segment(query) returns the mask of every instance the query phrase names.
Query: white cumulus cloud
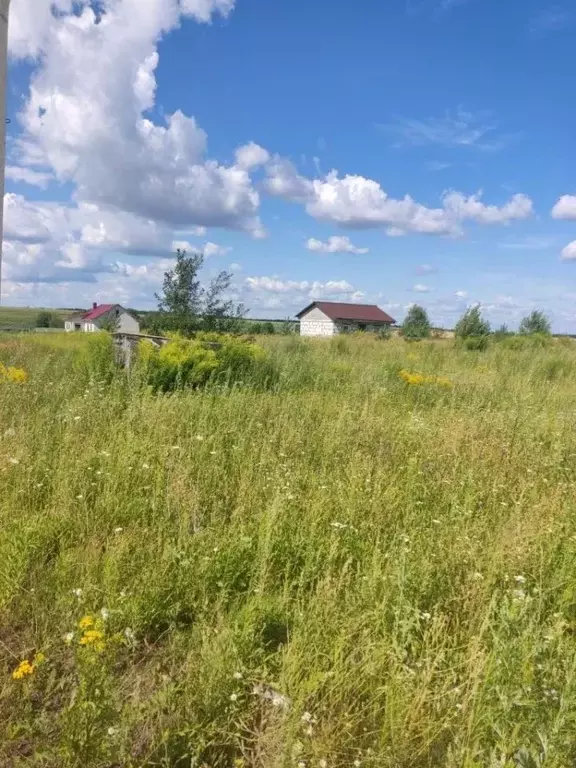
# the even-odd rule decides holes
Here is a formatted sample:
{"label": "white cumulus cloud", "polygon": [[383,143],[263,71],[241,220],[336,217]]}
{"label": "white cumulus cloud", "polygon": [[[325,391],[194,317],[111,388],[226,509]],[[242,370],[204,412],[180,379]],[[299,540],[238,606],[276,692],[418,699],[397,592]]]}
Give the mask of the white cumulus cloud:
{"label": "white cumulus cloud", "polygon": [[419,283],[420,284],[415,284],[412,289],[414,292],[425,293],[429,292],[433,289],[428,285]]}
{"label": "white cumulus cloud", "polygon": [[559,220],[576,220],[576,195],[565,195],[560,197],[552,210],[552,217]]}
{"label": "white cumulus cloud", "polygon": [[309,238],[306,244],[307,249],[314,252],[329,253],[350,253],[360,255],[369,253],[369,248],[359,248],[354,245],[348,237],[344,236],[331,236],[326,243],[314,238]]}
{"label": "white cumulus cloud", "polygon": [[569,261],[576,260],[576,240],[570,243],[562,250],[561,255],[561,260]]}

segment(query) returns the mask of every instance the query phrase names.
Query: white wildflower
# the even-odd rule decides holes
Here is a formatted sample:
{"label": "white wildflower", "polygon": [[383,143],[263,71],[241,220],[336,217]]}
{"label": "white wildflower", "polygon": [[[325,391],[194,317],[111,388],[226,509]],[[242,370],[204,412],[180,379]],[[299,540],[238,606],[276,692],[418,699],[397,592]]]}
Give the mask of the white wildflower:
{"label": "white wildflower", "polygon": [[200,435],[196,435],[196,440],[198,441],[202,441],[204,440],[204,436]]}
{"label": "white wildflower", "polygon": [[112,737],[116,736],[118,732],[118,728],[110,726],[107,730],[108,736]]}
{"label": "white wildflower", "polygon": [[142,466],[143,469],[148,469],[150,468],[149,464],[145,463],[143,463]]}
{"label": "white wildflower", "polygon": [[10,463],[14,465],[18,465],[20,463],[18,459],[16,458],[11,457],[9,460]]}
{"label": "white wildflower", "polygon": [[232,693],[230,696],[230,700],[233,702],[236,702],[238,698],[238,696],[236,693]]}
{"label": "white wildflower", "polygon": [[124,635],[126,639],[130,642],[134,642],[135,640],[135,634],[133,630],[129,627],[126,627],[124,631]]}
{"label": "white wildflower", "polygon": [[322,768],[327,768],[327,764],[328,765],[326,760],[322,758],[319,762],[319,767]]}
{"label": "white wildflower", "polygon": [[243,676],[242,673],[237,671],[237,672],[234,673],[233,678],[237,680],[241,680]]}
{"label": "white wildflower", "polygon": [[484,577],[483,576],[480,572],[476,572],[473,574],[473,578],[476,580],[483,580]]}
{"label": "white wildflower", "polygon": [[114,529],[114,533],[117,534],[119,534],[123,532],[124,529],[121,527],[117,527]]}
{"label": "white wildflower", "polygon": [[522,575],[518,575],[514,577],[515,582],[518,584],[523,584],[526,582],[526,578]]}
{"label": "white wildflower", "polygon": [[431,614],[428,612],[422,612],[420,615],[423,620],[428,621],[431,619]]}
{"label": "white wildflower", "polygon": [[211,451],[210,450],[210,455],[217,455],[217,451],[213,451],[215,450]]}
{"label": "white wildflower", "polygon": [[301,718],[302,721],[306,723],[310,723],[312,721],[312,717],[311,713],[307,712],[304,712]]}
{"label": "white wildflower", "polygon": [[353,764],[354,768],[360,768],[361,764],[361,761],[357,759],[353,761]]}
{"label": "white wildflower", "polygon": [[76,421],[78,421],[82,418],[81,417],[77,415],[77,416],[74,417],[75,422]]}
{"label": "white wildflower", "polygon": [[64,641],[67,645],[71,644],[74,638],[74,633],[72,632],[68,632],[64,634],[63,639]]}
{"label": "white wildflower", "polygon": [[100,614],[103,620],[105,621],[109,618],[110,614],[109,610],[106,608],[102,608],[100,612]]}
{"label": "white wildflower", "polygon": [[76,497],[77,500],[82,500],[84,498],[83,494],[78,494]]}
{"label": "white wildflower", "polygon": [[80,588],[76,588],[72,590],[73,594],[79,599],[81,598],[83,594],[83,590]]}
{"label": "white wildflower", "polygon": [[335,521],[331,523],[332,527],[338,530],[346,529],[348,527],[347,524],[342,523],[337,521]]}
{"label": "white wildflower", "polygon": [[441,524],[441,521],[438,519],[433,519],[432,522],[433,524],[437,525]]}

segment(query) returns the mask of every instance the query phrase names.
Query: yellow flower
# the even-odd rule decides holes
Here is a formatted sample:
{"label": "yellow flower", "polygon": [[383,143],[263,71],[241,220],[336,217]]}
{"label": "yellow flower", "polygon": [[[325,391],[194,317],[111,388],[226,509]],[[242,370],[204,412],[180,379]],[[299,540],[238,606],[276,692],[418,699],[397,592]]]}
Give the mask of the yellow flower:
{"label": "yellow flower", "polygon": [[90,615],[86,615],[80,620],[78,625],[80,629],[85,630],[89,629],[94,626],[94,618]]}
{"label": "yellow flower", "polygon": [[452,381],[446,377],[436,377],[436,382],[438,385],[450,388],[454,386],[454,385]]}
{"label": "yellow flower", "polygon": [[400,378],[402,378],[408,385],[418,386],[423,384],[427,381],[426,377],[419,373],[412,373],[404,369],[402,369],[399,374]]}
{"label": "yellow flower", "polygon": [[9,381],[20,384],[24,383],[28,380],[28,376],[27,372],[23,369],[10,366],[6,368],[4,366],[1,372]]}
{"label": "yellow flower", "polygon": [[83,646],[88,646],[93,647],[96,651],[100,652],[105,649],[104,634],[102,631],[94,629],[87,629],[84,633],[79,642]]}
{"label": "yellow flower", "polygon": [[27,660],[23,660],[16,669],[12,672],[12,678],[15,680],[21,680],[25,678],[34,674],[35,670],[35,666]]}

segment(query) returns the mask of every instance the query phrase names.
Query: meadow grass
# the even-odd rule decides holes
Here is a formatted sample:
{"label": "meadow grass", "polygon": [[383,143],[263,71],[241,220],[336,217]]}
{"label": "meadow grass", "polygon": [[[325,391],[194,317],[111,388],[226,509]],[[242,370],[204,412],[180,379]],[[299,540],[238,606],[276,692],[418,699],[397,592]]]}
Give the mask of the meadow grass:
{"label": "meadow grass", "polygon": [[272,389],[216,386],[168,395],[152,395],[134,376],[106,375],[84,364],[86,338],[0,336],[0,362],[27,370],[27,383],[0,381],[0,765],[49,767],[188,766],[211,768],[395,768],[512,766],[566,768],[576,763],[576,344],[555,342],[545,347],[493,345],[486,353],[466,352],[445,341],[416,344],[355,337],[316,342],[290,337],[265,340],[278,373]]}

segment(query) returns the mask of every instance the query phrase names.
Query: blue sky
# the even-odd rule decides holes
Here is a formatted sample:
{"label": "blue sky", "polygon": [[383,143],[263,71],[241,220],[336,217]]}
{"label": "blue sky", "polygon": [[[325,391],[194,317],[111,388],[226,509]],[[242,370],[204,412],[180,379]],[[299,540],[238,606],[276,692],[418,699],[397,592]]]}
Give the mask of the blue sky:
{"label": "blue sky", "polygon": [[492,323],[514,325],[534,307],[546,310],[558,331],[576,332],[576,192],[573,46],[576,30],[576,12],[566,0],[551,5],[538,0],[363,0],[355,5],[314,0],[102,0],[96,9],[88,0],[13,0],[10,36],[9,127],[3,301],[10,304],[87,305],[94,299],[150,308],[174,246],[206,249],[206,275],[232,267],[235,295],[258,317],[289,317],[314,298],[376,302],[400,320],[412,301],[425,305],[435,323],[450,326],[469,303],[481,302]]}

